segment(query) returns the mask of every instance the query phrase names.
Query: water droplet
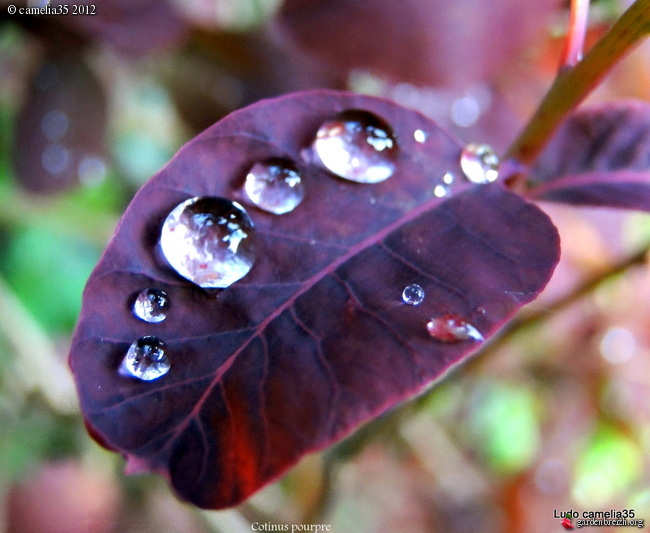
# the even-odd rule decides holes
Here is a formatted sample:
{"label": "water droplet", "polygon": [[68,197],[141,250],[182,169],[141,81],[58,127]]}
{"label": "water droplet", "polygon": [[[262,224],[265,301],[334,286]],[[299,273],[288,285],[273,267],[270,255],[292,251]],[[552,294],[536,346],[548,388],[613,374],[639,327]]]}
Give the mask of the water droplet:
{"label": "water droplet", "polygon": [[182,276],[201,287],[208,288],[226,288],[247,274],[252,267],[255,259],[254,229],[252,221],[242,206],[225,198],[213,197],[195,197],[183,202],[170,212],[163,225],[160,240],[161,249],[169,264]]}
{"label": "water droplet", "polygon": [[134,315],[144,321],[151,323],[156,323],[161,322],[166,319],[170,303],[169,297],[165,291],[157,289],[144,289],[137,297],[133,305],[133,311]]}
{"label": "water droplet", "polygon": [[402,294],[402,298],[404,302],[409,305],[416,306],[422,303],[425,297],[425,292],[421,286],[417,284],[412,284],[405,287]]}
{"label": "water droplet", "polygon": [[142,380],[149,381],[156,379],[166,374],[170,369],[171,363],[167,351],[167,346],[163,341],[154,336],[144,336],[131,344],[121,364],[119,371],[121,375],[135,377]]}
{"label": "water droplet", "polygon": [[395,170],[397,143],[391,129],[382,119],[371,113],[360,110],[349,110],[341,113],[333,119],[321,124],[312,147],[325,168],[340,177],[360,183],[378,183],[392,176]]}
{"label": "water droplet", "polygon": [[465,320],[455,315],[444,315],[442,316],[433,318],[426,324],[427,330],[432,337],[437,340],[450,343],[468,340],[483,341],[484,337],[474,326]]}
{"label": "water droplet", "polygon": [[292,161],[280,158],[273,158],[266,161],[257,163],[251,168],[245,180],[244,189],[253,204],[263,210],[276,214],[282,214],[290,212],[303,200],[305,192],[299,169]]}
{"label": "water droplet", "polygon": [[468,180],[474,183],[483,184],[495,181],[498,176],[499,158],[489,145],[481,144],[469,144],[462,150],[460,163],[463,171]]}
{"label": "water droplet", "polygon": [[447,195],[449,191],[448,188],[442,185],[436,185],[433,192],[436,197],[441,198]]}
{"label": "water droplet", "polygon": [[414,131],[413,136],[416,142],[420,143],[424,143],[427,139],[428,138],[428,134],[424,131],[420,129],[418,129]]}
{"label": "water droplet", "polygon": [[454,180],[454,177],[452,173],[448,172],[447,172],[443,175],[442,180],[445,184],[449,185],[453,184]]}
{"label": "water droplet", "polygon": [[46,137],[51,141],[56,141],[62,138],[68,130],[69,122],[68,116],[60,110],[56,109],[50,111],[44,115],[41,124],[41,130]]}

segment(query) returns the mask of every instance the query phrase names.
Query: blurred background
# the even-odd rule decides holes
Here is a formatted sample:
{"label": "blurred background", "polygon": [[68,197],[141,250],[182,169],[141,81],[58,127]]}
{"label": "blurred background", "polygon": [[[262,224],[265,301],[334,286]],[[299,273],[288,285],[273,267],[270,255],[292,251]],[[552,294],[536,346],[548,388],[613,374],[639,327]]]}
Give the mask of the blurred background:
{"label": "blurred background", "polygon": [[[335,533],[542,532],[561,530],[554,511],[633,509],[637,518],[650,520],[650,276],[647,253],[650,237],[650,218],[646,214],[542,204],[561,230],[563,258],[547,291],[479,354],[424,396],[379,418],[340,444],[306,458],[286,476],[234,510],[203,512],[176,501],[163,480],[154,475],[124,476],[122,458],[100,448],[85,432],[66,358],[84,284],[131,196],[189,139],[231,111],[263,98],[314,87],[344,89],[384,96],[429,115],[466,142],[486,142],[503,151],[540,100],[557,71],[568,23],[568,2],[561,0],[364,0],[96,0],[95,15],[10,15],[7,1],[0,0],[0,533],[244,533],[262,524],[328,524]],[[650,100],[650,47],[646,44],[629,56],[588,99],[593,103],[626,97]],[[594,42],[630,2],[617,0],[592,1],[587,44]],[[59,2],[11,2],[17,7],[58,6]]]}

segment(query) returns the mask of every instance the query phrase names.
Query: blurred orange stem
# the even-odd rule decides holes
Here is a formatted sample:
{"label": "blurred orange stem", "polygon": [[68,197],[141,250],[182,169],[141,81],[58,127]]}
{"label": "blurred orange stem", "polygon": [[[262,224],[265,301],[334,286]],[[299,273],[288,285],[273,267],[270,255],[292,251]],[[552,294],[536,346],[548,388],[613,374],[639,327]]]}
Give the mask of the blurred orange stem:
{"label": "blurred orange stem", "polygon": [[561,63],[561,70],[574,67],[582,58],[586,32],[589,7],[589,0],[571,0],[570,20],[565,47]]}
{"label": "blurred orange stem", "polygon": [[530,165],[537,157],[567,114],[572,110],[599,84],[609,71],[615,65],[650,33],[650,0],[637,0],[612,26],[586,55],[574,66],[560,72],[532,118],[507,151],[505,159],[513,159],[524,165]]}

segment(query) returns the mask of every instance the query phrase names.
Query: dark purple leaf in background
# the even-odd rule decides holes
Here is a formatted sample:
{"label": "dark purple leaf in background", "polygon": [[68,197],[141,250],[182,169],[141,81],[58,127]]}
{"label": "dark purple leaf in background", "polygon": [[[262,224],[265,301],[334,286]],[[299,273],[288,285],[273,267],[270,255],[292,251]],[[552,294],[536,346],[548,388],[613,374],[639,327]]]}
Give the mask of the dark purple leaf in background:
{"label": "dark purple leaf in background", "polygon": [[103,90],[95,76],[77,55],[46,55],[30,79],[29,87],[17,119],[15,138],[14,165],[17,178],[22,186],[29,191],[40,193],[56,192],[73,186],[84,180],[93,180],[103,176],[106,164],[105,138],[107,121],[106,99]]}
{"label": "dark purple leaf in background", "polygon": [[198,134],[231,111],[262,99],[301,90],[320,88],[342,89],[346,87],[345,76],[337,70],[324,68],[322,64],[298,52],[294,48],[282,45],[262,31],[251,33],[194,30],[190,44],[165,64],[165,81],[171,90],[175,105],[182,117]]}
{"label": "dark purple leaf in background", "polygon": [[586,108],[571,115],[554,136],[531,171],[531,180],[535,186],[530,192],[534,198],[573,204],[636,209],[650,211],[650,106],[647,102],[621,101]]}
{"label": "dark purple leaf in background", "polygon": [[465,86],[473,81],[483,81],[495,75],[504,64],[521,54],[521,48],[548,32],[544,22],[562,2],[558,0],[493,0],[488,2],[481,0],[405,0],[397,2],[392,0],[285,0],[277,17],[278,29],[305,50],[342,69],[348,70],[357,68],[369,70],[395,81],[405,81],[417,84]]}
{"label": "dark purple leaf in background", "polygon": [[[93,0],[81,0],[71,4],[63,0],[51,1],[52,6],[68,6],[69,14],[56,18],[64,25],[94,40],[99,40],[124,54],[140,55],[171,47],[181,42],[187,34],[187,26],[184,20],[169,1],[165,0],[104,0],[97,2]],[[75,6],[79,9],[90,8],[94,14],[72,15]]]}
{"label": "dark purple leaf in background", "polygon": [[[480,347],[514,312],[537,295],[549,279],[560,254],[557,231],[544,213],[497,183],[475,186],[464,180],[458,163],[462,145],[420,114],[383,100],[345,93],[314,91],[263,101],[230,115],[188,143],[134,198],[85,289],[82,314],[74,336],[70,357],[87,426],[100,443],[126,455],[129,471],[152,470],[167,476],[179,496],[201,507],[220,508],[236,504],[289,468],[305,453],[325,447],[396,404],[415,395]],[[157,244],[164,218],[178,203],[198,195],[241,199],[256,226],[258,258],[246,277],[214,295],[182,279],[161,260]],[[302,157],[320,125],[341,111],[358,108],[378,115],[393,128],[399,145],[395,174],[379,184],[360,184],[336,178]],[[249,168],[272,157],[294,160],[303,173],[305,198],[292,212],[277,216],[258,210],[239,192]],[[169,373],[151,382],[125,377],[117,371],[131,342],[152,334],[166,342],[171,363]],[[166,291],[170,301],[167,320],[153,325],[134,318],[130,310],[134,297],[147,287]],[[406,305],[401,297],[404,287],[418,283],[426,294],[421,305]],[[454,174],[453,194],[441,199],[434,193],[446,173]]]}

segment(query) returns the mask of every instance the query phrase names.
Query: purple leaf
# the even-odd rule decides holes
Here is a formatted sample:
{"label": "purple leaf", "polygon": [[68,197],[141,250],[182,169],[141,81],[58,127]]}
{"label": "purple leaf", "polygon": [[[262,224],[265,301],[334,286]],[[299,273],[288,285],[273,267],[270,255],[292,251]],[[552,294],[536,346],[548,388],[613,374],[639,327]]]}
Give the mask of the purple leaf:
{"label": "purple leaf", "polygon": [[93,180],[104,173],[106,156],[105,139],[107,117],[105,96],[102,88],[94,75],[76,55],[70,56],[49,55],[45,57],[31,79],[25,100],[17,118],[14,163],[16,175],[22,186],[31,192],[49,193],[69,188],[84,180]]}
{"label": "purple leaf", "polygon": [[[236,504],[285,471],[304,454],[334,443],[368,420],[420,392],[476,350],[523,304],[533,299],[548,281],[560,254],[557,231],[545,214],[498,183],[475,185],[464,179],[459,163],[461,144],[423,116],[387,101],[345,93],[313,91],[267,100],[233,113],[188,143],[133,199],[86,287],[81,317],[74,336],[70,357],[88,430],[100,443],[127,456],[129,470],[153,470],[167,476],[179,496],[201,507],[220,508]],[[158,243],[164,219],[176,205],[198,195],[241,200],[255,225],[256,260],[247,276],[220,291],[202,289],[177,274],[162,257]],[[338,178],[321,168],[308,148],[321,125],[346,110],[365,110],[387,122],[397,139],[393,175],[378,183],[358,183]],[[302,175],[305,198],[287,213],[277,215],[255,207],[241,190],[249,168],[272,157],[291,160]],[[124,356],[136,339],[149,350],[146,380],[130,376]],[[139,303],[153,302],[154,315],[167,314],[162,322],[140,320],[131,312],[136,295]],[[151,299],[145,288],[164,292],[169,301]]]}
{"label": "purple leaf", "polygon": [[518,55],[523,47],[545,31],[545,25],[540,21],[549,16],[561,3],[557,0],[495,0],[488,2],[477,0],[405,0],[398,2],[391,0],[285,0],[277,18],[278,27],[302,48],[341,69],[367,69],[396,81],[406,81],[417,84],[465,86],[470,83],[492,77],[504,64]]}
{"label": "purple leaf", "polygon": [[[68,6],[69,14],[57,18],[62,23],[80,34],[99,40],[125,54],[140,55],[175,46],[183,40],[187,33],[186,23],[168,0],[133,0],[126,2],[119,0],[104,0],[100,3],[89,0],[79,0],[73,5],[61,0],[55,0],[51,6]],[[72,15],[73,11],[80,11],[84,14],[88,9],[90,14]]]}
{"label": "purple leaf", "polygon": [[645,102],[623,101],[586,108],[575,113],[561,126],[531,171],[531,181],[537,185],[529,193],[535,198],[572,204],[650,210],[650,104]]}

